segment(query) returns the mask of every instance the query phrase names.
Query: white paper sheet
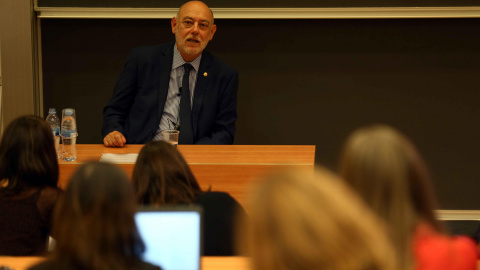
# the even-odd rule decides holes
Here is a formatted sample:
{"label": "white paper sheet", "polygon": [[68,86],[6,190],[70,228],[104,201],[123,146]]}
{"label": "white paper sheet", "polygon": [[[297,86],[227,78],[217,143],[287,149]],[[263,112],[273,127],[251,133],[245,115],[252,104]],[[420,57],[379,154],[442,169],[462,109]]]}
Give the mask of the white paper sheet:
{"label": "white paper sheet", "polygon": [[120,164],[130,163],[134,164],[136,162],[138,155],[138,153],[121,154],[103,153],[99,161]]}

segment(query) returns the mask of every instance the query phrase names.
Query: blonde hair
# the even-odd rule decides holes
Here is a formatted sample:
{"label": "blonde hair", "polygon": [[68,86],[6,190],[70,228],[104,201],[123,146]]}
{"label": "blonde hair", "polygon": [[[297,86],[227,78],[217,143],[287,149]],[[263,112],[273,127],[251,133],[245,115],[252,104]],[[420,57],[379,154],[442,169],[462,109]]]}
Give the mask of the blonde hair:
{"label": "blonde hair", "polygon": [[419,221],[426,222],[438,231],[442,231],[441,225],[435,218],[433,210],[436,206],[436,201],[434,197],[428,173],[424,162],[413,145],[407,138],[393,128],[383,125],[374,125],[356,130],[347,140],[342,153],[339,170],[341,175],[363,198],[374,211],[388,223],[391,239],[397,251],[399,266],[403,269],[412,269],[414,262],[411,242],[413,237],[414,230]]}
{"label": "blonde hair", "polygon": [[249,202],[249,220],[246,227],[246,237],[238,240],[243,244],[242,251],[251,256],[253,270],[301,270],[318,269],[327,270],[331,269],[354,270],[394,270],[395,257],[388,239],[380,222],[368,209],[360,199],[332,174],[324,170],[318,169],[316,173],[293,170],[279,172],[266,176],[252,192]]}

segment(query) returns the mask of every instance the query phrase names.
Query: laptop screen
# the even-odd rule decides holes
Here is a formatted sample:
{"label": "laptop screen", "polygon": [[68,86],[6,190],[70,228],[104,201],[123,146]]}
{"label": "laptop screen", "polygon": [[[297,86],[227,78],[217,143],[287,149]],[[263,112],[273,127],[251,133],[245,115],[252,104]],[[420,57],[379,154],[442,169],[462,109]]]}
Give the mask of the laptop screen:
{"label": "laptop screen", "polygon": [[157,208],[141,208],[135,215],[135,221],[140,234],[145,244],[146,248],[143,259],[148,262],[159,266],[164,270],[200,270],[201,243],[201,234],[202,212],[200,207],[180,206],[179,207]]}

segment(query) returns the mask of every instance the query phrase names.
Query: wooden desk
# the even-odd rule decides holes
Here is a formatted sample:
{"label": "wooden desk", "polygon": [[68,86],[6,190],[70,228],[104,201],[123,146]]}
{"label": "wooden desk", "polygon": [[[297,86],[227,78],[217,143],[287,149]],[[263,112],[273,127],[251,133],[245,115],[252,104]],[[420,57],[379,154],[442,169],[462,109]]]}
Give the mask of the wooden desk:
{"label": "wooden desk", "polygon": [[[204,256],[201,260],[203,270],[245,270],[249,269],[248,262],[248,258],[244,257],[214,257]],[[14,270],[25,270],[34,265],[40,262],[45,259],[42,257],[0,257],[0,266],[6,266]]]}
{"label": "wooden desk", "polygon": [[[314,166],[315,149],[314,145],[303,146],[255,145],[179,145],[178,149],[186,159],[202,188],[228,192],[243,205],[249,188],[258,176],[271,169],[293,167],[304,168],[313,170]],[[59,161],[60,173],[59,186],[65,188],[70,177],[80,164],[90,160],[98,161],[103,153],[113,153],[117,154],[138,153],[144,145],[127,145],[123,148],[107,148],[102,145],[80,144],[77,148],[77,161],[71,162]],[[118,164],[130,176],[132,175],[134,163]]]}
{"label": "wooden desk", "polygon": [[4,257],[0,256],[0,266],[5,266],[10,268],[13,270],[25,270],[34,265],[44,260],[44,258],[42,257]]}
{"label": "wooden desk", "polygon": [[[247,257],[231,256],[233,257],[217,257],[203,256],[201,260],[202,270],[246,270],[250,269],[249,265],[249,261]],[[30,267],[40,262],[45,259],[42,257],[4,257],[0,256],[0,266],[6,266],[14,270],[26,270]],[[479,262],[477,269],[480,270],[480,264]]]}

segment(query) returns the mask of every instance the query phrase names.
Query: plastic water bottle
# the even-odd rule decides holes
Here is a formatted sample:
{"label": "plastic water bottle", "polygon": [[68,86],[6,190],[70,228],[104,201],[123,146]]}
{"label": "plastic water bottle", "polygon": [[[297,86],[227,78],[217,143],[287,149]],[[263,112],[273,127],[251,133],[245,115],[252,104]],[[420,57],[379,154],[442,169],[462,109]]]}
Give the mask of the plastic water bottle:
{"label": "plastic water bottle", "polygon": [[60,121],[56,113],[56,109],[54,108],[50,108],[49,110],[49,114],[46,118],[46,122],[50,125],[52,132],[54,140],[55,149],[57,154],[57,159],[60,158]]}
{"label": "plastic water bottle", "polygon": [[68,108],[63,110],[62,115],[61,133],[62,139],[62,159],[65,161],[75,161],[77,156],[76,155],[76,137],[78,136],[77,131],[76,123],[75,110],[70,108]]}

